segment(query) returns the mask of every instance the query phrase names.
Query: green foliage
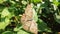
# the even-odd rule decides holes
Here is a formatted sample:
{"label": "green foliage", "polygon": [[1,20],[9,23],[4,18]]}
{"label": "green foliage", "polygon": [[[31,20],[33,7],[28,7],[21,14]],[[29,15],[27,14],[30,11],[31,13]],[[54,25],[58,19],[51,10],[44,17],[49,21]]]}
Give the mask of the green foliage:
{"label": "green foliage", "polygon": [[40,19],[39,18],[38,23],[39,31],[41,32],[46,31],[47,32],[51,32],[51,30],[47,25],[47,24]]}
{"label": "green foliage", "polygon": [[7,0],[0,0],[0,4],[6,1]]}
{"label": "green foliage", "polygon": [[36,22],[38,19],[37,12],[33,9],[33,18]]}
{"label": "green foliage", "polygon": [[1,14],[1,16],[2,18],[7,17],[9,16],[10,18],[10,12],[9,14],[8,8],[4,8]]}
{"label": "green foliage", "polygon": [[42,1],[43,0],[31,0],[31,2],[38,3]]}
{"label": "green foliage", "polygon": [[10,31],[6,31],[1,34],[12,34],[14,33]]}
{"label": "green foliage", "polygon": [[[0,23],[0,29],[5,29],[5,27],[9,24],[10,20],[6,18],[5,21],[1,22]],[[6,20],[7,20],[7,21],[6,22]]]}
{"label": "green foliage", "polygon": [[53,0],[54,5],[58,6],[60,3],[60,2],[56,1],[58,0]]}
{"label": "green foliage", "polygon": [[26,32],[22,30],[21,30],[16,33],[18,34],[30,34]]}

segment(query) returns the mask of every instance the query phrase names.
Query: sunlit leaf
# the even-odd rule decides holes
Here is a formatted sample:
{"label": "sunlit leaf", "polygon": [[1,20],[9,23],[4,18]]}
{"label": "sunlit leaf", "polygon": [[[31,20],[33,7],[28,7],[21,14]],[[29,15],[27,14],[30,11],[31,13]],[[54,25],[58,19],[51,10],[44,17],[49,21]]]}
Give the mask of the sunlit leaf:
{"label": "sunlit leaf", "polygon": [[38,18],[37,13],[33,8],[33,18],[37,23]]}
{"label": "sunlit leaf", "polygon": [[54,5],[58,6],[59,4],[58,0],[53,0]]}
{"label": "sunlit leaf", "polygon": [[9,24],[10,20],[7,18],[4,20],[6,21],[0,22],[0,29],[5,29],[5,27]]}
{"label": "sunlit leaf", "polygon": [[22,1],[22,4],[26,5],[28,3],[26,1]]}
{"label": "sunlit leaf", "polygon": [[1,17],[5,17],[10,15],[9,10],[8,12],[8,8],[4,8],[1,14]]}
{"label": "sunlit leaf", "polygon": [[16,33],[18,34],[30,34],[28,33],[23,30],[21,30]]}
{"label": "sunlit leaf", "polygon": [[22,27],[17,28],[19,27],[14,28],[14,31],[18,31],[23,27],[21,26]]}
{"label": "sunlit leaf", "polygon": [[37,3],[43,1],[41,0],[31,0],[31,2]]}
{"label": "sunlit leaf", "polygon": [[0,4],[6,1],[7,0],[0,0]]}

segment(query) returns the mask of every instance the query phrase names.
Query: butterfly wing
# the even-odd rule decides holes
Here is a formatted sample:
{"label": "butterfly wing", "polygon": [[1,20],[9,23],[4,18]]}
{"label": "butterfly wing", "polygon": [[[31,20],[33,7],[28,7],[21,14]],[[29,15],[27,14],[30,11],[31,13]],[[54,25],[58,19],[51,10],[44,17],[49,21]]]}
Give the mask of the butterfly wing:
{"label": "butterfly wing", "polygon": [[32,5],[31,4],[27,5],[27,8],[25,9],[25,13],[22,15],[21,20],[23,27],[24,30],[29,31],[35,34],[37,34],[38,30],[36,21],[33,19],[33,14]]}

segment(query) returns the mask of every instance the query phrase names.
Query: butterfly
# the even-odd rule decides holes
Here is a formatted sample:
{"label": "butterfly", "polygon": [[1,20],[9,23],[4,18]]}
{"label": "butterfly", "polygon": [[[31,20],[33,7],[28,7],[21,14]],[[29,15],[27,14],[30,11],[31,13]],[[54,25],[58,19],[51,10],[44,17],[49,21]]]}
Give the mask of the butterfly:
{"label": "butterfly", "polygon": [[23,26],[23,29],[32,33],[37,34],[38,33],[38,29],[36,21],[33,19],[33,15],[32,4],[28,4],[25,10],[25,14],[24,12],[21,18],[21,22]]}

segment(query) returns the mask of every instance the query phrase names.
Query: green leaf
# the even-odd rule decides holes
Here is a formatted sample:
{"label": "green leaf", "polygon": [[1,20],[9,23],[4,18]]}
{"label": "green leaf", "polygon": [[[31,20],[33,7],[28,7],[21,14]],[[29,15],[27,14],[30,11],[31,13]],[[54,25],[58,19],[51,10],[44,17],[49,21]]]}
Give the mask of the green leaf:
{"label": "green leaf", "polygon": [[8,12],[8,8],[4,8],[1,14],[1,17],[5,17],[10,15],[9,10]]}
{"label": "green leaf", "polygon": [[30,34],[26,32],[22,30],[21,30],[16,33],[18,34]]}
{"label": "green leaf", "polygon": [[18,29],[18,27],[14,28],[14,31],[19,31],[22,27],[21,25]]}
{"label": "green leaf", "polygon": [[38,18],[37,13],[33,8],[33,18],[37,23]]}
{"label": "green leaf", "polygon": [[47,32],[51,32],[51,29],[47,27],[47,24],[40,19],[38,21],[38,28],[40,32],[46,31]]}
{"label": "green leaf", "polygon": [[43,1],[41,0],[31,0],[31,2],[37,3]]}
{"label": "green leaf", "polygon": [[10,31],[6,31],[1,34],[12,34],[14,33]]}
{"label": "green leaf", "polygon": [[27,2],[23,0],[22,3],[22,4],[26,5],[27,3]]}
{"label": "green leaf", "polygon": [[55,20],[58,21],[56,22],[60,24],[60,15],[57,15],[56,13],[56,17]]}
{"label": "green leaf", "polygon": [[53,0],[54,5],[58,6],[60,3],[59,4],[58,0]]}
{"label": "green leaf", "polygon": [[0,23],[0,29],[5,29],[5,27],[9,24],[10,20],[7,18],[5,18],[5,21],[1,22]]}
{"label": "green leaf", "polygon": [[6,1],[7,0],[0,0],[0,4]]}

